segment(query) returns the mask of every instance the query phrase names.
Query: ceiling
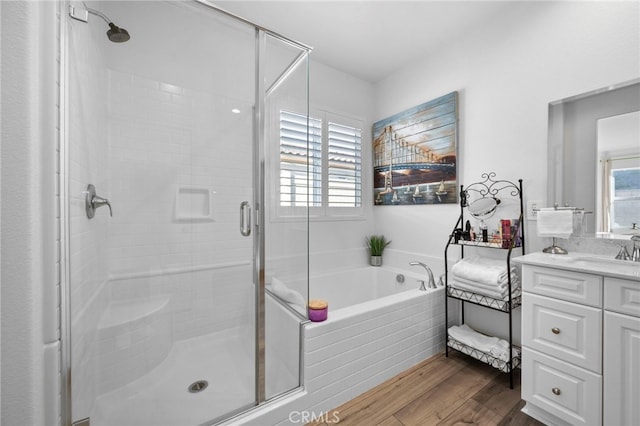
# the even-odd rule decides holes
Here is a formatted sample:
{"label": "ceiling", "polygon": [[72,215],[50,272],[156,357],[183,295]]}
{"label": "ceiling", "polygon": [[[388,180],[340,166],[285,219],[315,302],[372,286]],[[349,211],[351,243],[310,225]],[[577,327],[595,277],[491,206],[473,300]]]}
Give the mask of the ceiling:
{"label": "ceiling", "polygon": [[424,58],[458,39],[486,29],[489,20],[503,13],[511,2],[501,1],[392,1],[371,0],[367,1],[273,1],[269,0],[255,1],[214,1],[217,6],[280,34],[313,47],[312,59],[373,83],[378,82],[413,61]]}

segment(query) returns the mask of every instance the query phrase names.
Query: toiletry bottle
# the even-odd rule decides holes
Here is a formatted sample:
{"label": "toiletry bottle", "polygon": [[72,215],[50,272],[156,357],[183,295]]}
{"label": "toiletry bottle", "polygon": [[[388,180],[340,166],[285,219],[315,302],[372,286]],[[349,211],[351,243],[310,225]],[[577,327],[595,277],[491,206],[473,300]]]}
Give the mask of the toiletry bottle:
{"label": "toiletry bottle", "polygon": [[471,240],[470,234],[471,230],[471,225],[469,220],[467,220],[465,226],[465,232],[463,235],[463,239],[468,241]]}
{"label": "toiletry bottle", "polygon": [[483,220],[480,225],[480,228],[482,236],[482,242],[488,242],[488,233],[487,226]]}

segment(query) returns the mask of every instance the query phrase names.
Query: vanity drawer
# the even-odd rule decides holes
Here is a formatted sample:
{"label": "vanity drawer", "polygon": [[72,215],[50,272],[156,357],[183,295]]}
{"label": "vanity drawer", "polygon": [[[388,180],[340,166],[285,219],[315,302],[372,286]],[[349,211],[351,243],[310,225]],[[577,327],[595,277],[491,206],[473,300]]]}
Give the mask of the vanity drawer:
{"label": "vanity drawer", "polygon": [[640,282],[614,278],[604,277],[604,307],[607,310],[630,315],[640,317]]}
{"label": "vanity drawer", "polygon": [[595,372],[601,374],[602,362],[602,310],[594,308],[526,293],[523,296],[522,316],[528,324],[523,330],[522,340],[523,345]]}
{"label": "vanity drawer", "polygon": [[522,280],[523,290],[542,295],[596,307],[602,307],[602,277],[600,276],[550,268],[527,265],[523,265],[522,270]]}
{"label": "vanity drawer", "polygon": [[601,376],[527,348],[523,348],[522,357],[522,371],[523,377],[521,398],[574,425],[597,425],[602,424],[602,380]]}

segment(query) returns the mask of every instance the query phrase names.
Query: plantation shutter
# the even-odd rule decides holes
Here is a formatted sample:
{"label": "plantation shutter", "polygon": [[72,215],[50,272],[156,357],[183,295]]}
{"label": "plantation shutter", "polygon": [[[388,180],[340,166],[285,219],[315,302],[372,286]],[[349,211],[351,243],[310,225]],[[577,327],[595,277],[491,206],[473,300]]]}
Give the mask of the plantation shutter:
{"label": "plantation shutter", "polygon": [[285,111],[280,111],[280,206],[306,207],[321,206],[322,190],[321,172],[322,166],[322,120],[303,115]]}
{"label": "plantation shutter", "polygon": [[328,207],[360,207],[362,202],[362,174],[361,151],[361,129],[332,122],[328,122],[328,166],[327,177]]}

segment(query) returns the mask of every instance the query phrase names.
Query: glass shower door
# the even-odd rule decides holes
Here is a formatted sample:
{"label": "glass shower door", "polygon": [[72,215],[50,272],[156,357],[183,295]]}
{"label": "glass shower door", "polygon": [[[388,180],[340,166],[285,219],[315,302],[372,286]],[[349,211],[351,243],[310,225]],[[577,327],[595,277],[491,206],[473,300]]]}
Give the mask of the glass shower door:
{"label": "glass shower door", "polygon": [[[256,74],[256,35],[254,27],[225,16],[202,4],[182,2],[86,1],[86,5],[129,31],[131,40],[113,44],[105,34],[107,27],[99,15],[90,13],[86,23],[64,15],[66,30],[66,139],[63,169],[66,179],[68,328],[70,332],[68,355],[71,370],[70,421],[90,420],[91,425],[123,424],[134,425],[198,424],[238,412],[256,404],[256,327],[254,269],[254,235],[249,230],[249,208],[254,206],[254,139],[253,114]],[[94,198],[95,217],[87,218],[88,184],[94,185],[97,195],[109,201],[111,210]]]}

